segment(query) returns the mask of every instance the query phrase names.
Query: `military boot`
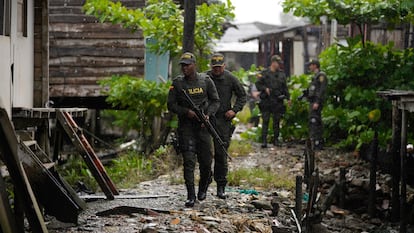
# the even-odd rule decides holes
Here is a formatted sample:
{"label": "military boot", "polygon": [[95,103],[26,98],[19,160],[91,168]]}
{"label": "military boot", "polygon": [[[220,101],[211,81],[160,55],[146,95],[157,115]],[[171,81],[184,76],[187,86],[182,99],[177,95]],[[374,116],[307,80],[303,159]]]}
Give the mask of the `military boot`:
{"label": "military boot", "polygon": [[201,201],[206,199],[206,195],[208,190],[209,184],[211,184],[212,180],[212,176],[211,175],[208,179],[208,181],[206,182],[203,181],[202,183],[200,180],[199,185],[199,190],[197,195],[198,199],[199,200]]}
{"label": "military boot", "polygon": [[225,186],[223,185],[218,185],[217,188],[217,197],[219,197],[221,199],[226,199],[225,192]]}
{"label": "military boot", "polygon": [[205,184],[200,184],[199,186],[198,195],[197,193],[198,200],[200,200],[201,201],[206,199],[207,190],[208,188],[208,183],[207,185]]}
{"label": "military boot", "polygon": [[195,203],[196,198],[195,194],[195,190],[194,185],[188,185],[186,186],[187,190],[187,199],[185,203],[185,206],[188,207],[193,207]]}
{"label": "military boot", "polygon": [[261,148],[267,148],[267,135],[262,135],[262,143]]}

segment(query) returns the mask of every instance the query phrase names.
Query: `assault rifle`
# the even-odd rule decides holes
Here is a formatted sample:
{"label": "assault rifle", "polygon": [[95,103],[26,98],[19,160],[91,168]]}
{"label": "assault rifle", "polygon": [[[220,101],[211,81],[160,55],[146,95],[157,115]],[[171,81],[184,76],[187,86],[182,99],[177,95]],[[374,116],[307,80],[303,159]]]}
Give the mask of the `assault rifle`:
{"label": "assault rifle", "polygon": [[209,120],[206,119],[206,116],[201,109],[197,106],[195,104],[191,98],[183,88],[182,91],[186,99],[190,105],[192,110],[195,112],[198,118],[204,125],[207,129],[210,134],[213,138],[213,139],[219,143],[220,147],[230,161],[232,160],[232,157],[227,152],[225,143],[221,138],[214,127]]}

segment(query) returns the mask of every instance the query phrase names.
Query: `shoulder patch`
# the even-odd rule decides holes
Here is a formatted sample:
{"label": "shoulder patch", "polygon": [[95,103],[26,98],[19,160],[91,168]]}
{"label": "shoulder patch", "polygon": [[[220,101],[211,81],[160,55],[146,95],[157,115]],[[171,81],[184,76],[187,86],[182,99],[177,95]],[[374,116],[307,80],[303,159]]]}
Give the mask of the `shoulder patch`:
{"label": "shoulder patch", "polygon": [[322,82],[326,81],[325,80],[325,76],[324,75],[320,75],[319,77],[319,81]]}
{"label": "shoulder patch", "polygon": [[264,77],[263,76],[263,74],[261,73],[259,73],[255,76],[258,78]]}
{"label": "shoulder patch", "polygon": [[174,86],[172,84],[169,88],[170,91],[174,89]]}

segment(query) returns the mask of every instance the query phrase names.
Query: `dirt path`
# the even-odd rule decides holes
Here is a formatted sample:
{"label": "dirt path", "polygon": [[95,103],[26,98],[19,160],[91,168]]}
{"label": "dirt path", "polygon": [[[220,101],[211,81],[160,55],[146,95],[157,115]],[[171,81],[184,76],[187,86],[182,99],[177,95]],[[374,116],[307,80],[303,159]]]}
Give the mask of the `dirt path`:
{"label": "dirt path", "polygon": [[[63,224],[53,220],[48,221],[48,229],[52,232],[98,232],[102,233],[119,232],[206,232],[298,232],[291,210],[294,206],[294,192],[286,190],[249,187],[243,186],[226,188],[228,197],[225,201],[215,197],[215,182],[209,187],[207,199],[201,202],[197,202],[194,208],[187,209],[183,206],[186,196],[184,185],[174,185],[170,182],[177,177],[182,176],[180,167],[176,170],[155,180],[139,183],[135,189],[121,190],[121,195],[167,195],[167,197],[142,199],[122,199],[110,201],[102,200],[88,202],[88,209],[80,213],[78,225]],[[321,197],[323,197],[339,175],[339,166],[347,167],[348,205],[356,211],[341,209],[334,204],[328,210],[316,232],[372,232],[378,230],[378,232],[396,232],[394,227],[383,220],[382,211],[386,212],[389,207],[384,204],[379,207],[379,218],[369,218],[363,210],[365,204],[363,200],[355,205],[349,204],[359,200],[353,199],[352,194],[359,194],[366,188],[369,171],[365,162],[354,158],[352,154],[339,152],[332,149],[326,149],[317,155],[317,162],[321,172]],[[255,152],[243,157],[236,157],[230,164],[230,169],[244,168],[263,167],[276,173],[287,172],[293,179],[297,175],[303,175],[303,157],[304,145],[294,145],[277,148],[260,149],[258,145],[254,144]],[[390,178],[384,175],[379,175],[378,187],[389,192],[386,182]],[[103,211],[112,210],[104,216],[98,216]]]}

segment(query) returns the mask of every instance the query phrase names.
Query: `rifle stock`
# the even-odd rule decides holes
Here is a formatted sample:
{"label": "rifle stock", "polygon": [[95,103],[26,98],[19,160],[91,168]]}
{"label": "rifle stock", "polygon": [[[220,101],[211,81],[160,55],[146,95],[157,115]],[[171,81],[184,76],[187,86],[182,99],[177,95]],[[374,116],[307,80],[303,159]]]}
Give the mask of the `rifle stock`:
{"label": "rifle stock", "polygon": [[198,118],[204,125],[207,129],[210,134],[213,138],[213,139],[219,143],[220,147],[230,161],[232,160],[232,158],[228,153],[226,149],[226,145],[217,132],[217,131],[214,127],[209,120],[206,119],[206,116],[199,107],[195,105],[195,104],[191,98],[183,88],[182,91],[186,99],[190,105],[192,110],[195,112]]}

